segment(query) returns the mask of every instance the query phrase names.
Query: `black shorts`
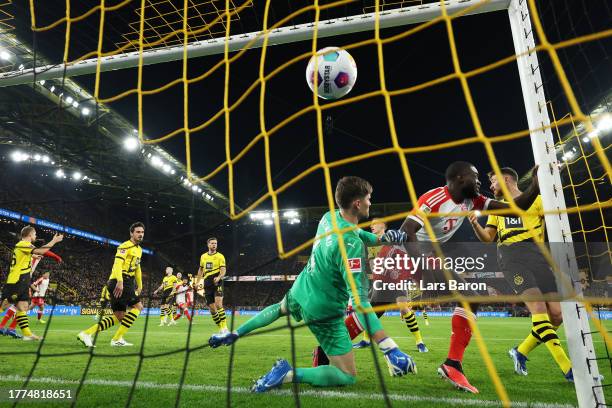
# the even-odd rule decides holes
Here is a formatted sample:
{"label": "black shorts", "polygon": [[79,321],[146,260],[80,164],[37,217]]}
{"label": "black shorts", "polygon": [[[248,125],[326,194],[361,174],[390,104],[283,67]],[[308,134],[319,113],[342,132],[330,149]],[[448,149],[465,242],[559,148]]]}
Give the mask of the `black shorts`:
{"label": "black shorts", "polygon": [[120,311],[126,312],[127,307],[132,307],[140,302],[140,298],[136,294],[136,287],[134,278],[124,278],[123,283],[123,291],[121,297],[115,298],[114,294],[114,290],[117,283],[116,279],[112,279],[108,281],[107,286],[110,294],[111,302],[111,308],[113,312]]}
{"label": "black shorts", "polygon": [[161,305],[169,304],[172,304],[173,302],[173,296],[171,296],[172,290],[172,288],[170,288],[163,290]]}
{"label": "black shorts", "polygon": [[9,301],[10,303],[15,304],[20,301],[30,301],[30,290],[29,286],[30,274],[26,273],[21,275],[19,280],[15,283],[9,284],[10,283],[5,284],[3,293],[3,297]]}
{"label": "black shorts", "polygon": [[204,295],[207,305],[215,303],[215,297],[223,297],[223,280],[220,280],[218,284],[213,283],[216,276],[211,276],[204,279]]}
{"label": "black shorts", "polygon": [[536,243],[517,243],[510,245],[501,245],[498,249],[498,261],[506,279],[517,294],[521,294],[526,290],[532,288],[539,288],[543,294],[557,292],[556,280],[553,272],[549,264],[539,250]]}

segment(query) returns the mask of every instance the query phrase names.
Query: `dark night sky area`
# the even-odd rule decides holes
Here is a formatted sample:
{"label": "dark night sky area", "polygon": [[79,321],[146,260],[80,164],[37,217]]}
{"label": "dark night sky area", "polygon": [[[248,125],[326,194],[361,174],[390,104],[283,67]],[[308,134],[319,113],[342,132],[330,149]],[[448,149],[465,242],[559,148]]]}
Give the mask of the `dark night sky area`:
{"label": "dark night sky area", "polygon": [[[475,134],[459,81],[455,80],[414,93],[395,97],[391,102],[400,145],[404,147],[422,146],[470,137]],[[420,33],[384,46],[385,72],[388,90],[401,89],[453,73],[451,55],[445,25],[439,24]],[[392,146],[383,97],[376,97],[323,112],[323,120],[331,118],[334,128],[325,135],[326,160],[331,161]],[[471,79],[469,83],[484,132],[488,137],[527,129],[516,63],[511,63]],[[510,28],[504,11],[457,19],[453,23],[462,70],[467,71],[491,63],[514,53]],[[271,168],[274,186],[278,187],[319,161],[315,114],[311,112],[304,115],[270,137]],[[312,95],[305,81],[306,59],[291,66],[266,83],[265,120],[268,128],[312,103]],[[407,156],[417,194],[442,184],[445,167],[453,160],[470,160],[485,174],[491,167],[483,146],[474,144],[461,147]],[[332,182],[342,175],[359,175],[371,181],[375,188],[373,202],[407,201],[408,197],[397,155],[387,155],[332,169]],[[161,93],[143,98],[144,130],[148,138],[158,137],[183,126],[183,90],[181,84]],[[588,19],[580,16],[584,1],[552,7],[545,5],[540,8],[551,39],[555,41],[606,28],[607,13],[589,13]],[[584,56],[578,59],[567,53],[578,85],[577,95],[585,108],[596,102],[598,93],[611,87],[611,80],[598,74],[597,58],[610,55],[610,40],[585,45],[579,50]],[[263,142],[259,142],[235,167],[236,202],[244,207],[264,193],[266,188]],[[214,170],[225,158],[224,118],[220,117],[213,125],[192,135],[191,155],[194,171],[202,175]],[[220,69],[207,79],[189,86],[189,125],[197,126],[223,107],[224,70]],[[231,115],[231,149],[234,156],[259,132],[259,87]],[[323,172],[318,170],[281,195],[280,207],[327,205],[323,187]],[[350,50],[358,65],[358,80],[349,97],[379,89],[378,62],[375,45]],[[231,66],[230,103],[236,100],[258,76],[261,49],[249,51]],[[494,145],[499,164],[512,166],[522,173],[534,165],[528,138]],[[102,74],[102,98],[137,87],[136,69]],[[181,76],[181,62],[144,67],[144,90],[157,87]],[[266,59],[266,73],[286,61],[311,49],[310,41],[270,47]],[[71,45],[74,57],[92,49],[88,44],[96,44],[92,33],[99,18],[95,15],[84,23],[81,34],[76,27]],[[137,125],[137,97],[131,96],[109,105]],[[51,45],[63,43],[63,27],[40,35],[37,42],[45,54],[52,58]],[[321,39],[318,47],[341,46],[372,37],[372,32]],[[189,77],[198,76],[219,61],[219,55],[189,60]],[[558,96],[559,88],[545,54],[539,54],[549,96]],[[161,145],[185,163],[184,137],[180,135]],[[222,192],[227,193],[227,172],[223,171],[210,182]],[[93,76],[74,78],[82,85],[93,91]],[[597,67],[592,81],[579,81],[591,68],[582,59]],[[404,27],[382,31],[382,36],[387,37],[408,29]],[[568,111],[563,98],[555,98],[559,112]],[[41,12],[40,19],[51,19],[52,11]],[[275,5],[278,18],[287,10]],[[244,26],[257,22],[245,19]]]}

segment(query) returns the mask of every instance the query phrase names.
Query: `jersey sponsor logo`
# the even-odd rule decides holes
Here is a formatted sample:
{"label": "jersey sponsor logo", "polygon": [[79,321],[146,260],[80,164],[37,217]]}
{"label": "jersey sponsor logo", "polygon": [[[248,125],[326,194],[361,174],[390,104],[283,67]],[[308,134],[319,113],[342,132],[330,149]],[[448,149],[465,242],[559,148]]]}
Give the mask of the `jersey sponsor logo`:
{"label": "jersey sponsor logo", "polygon": [[213,267],[213,263],[211,262],[206,262],[205,268],[208,269],[212,269]]}
{"label": "jersey sponsor logo", "polygon": [[361,266],[361,258],[349,258],[348,261],[350,271],[353,273],[361,272],[362,271]]}
{"label": "jersey sponsor logo", "polygon": [[524,280],[524,278],[520,275],[515,275],[514,278],[514,284],[517,286],[521,286],[523,284]]}
{"label": "jersey sponsor logo", "polygon": [[126,254],[127,252],[127,250],[125,249],[119,249],[119,253],[122,254]]}
{"label": "jersey sponsor logo", "polygon": [[507,229],[514,228],[523,228],[523,224],[522,219],[521,217],[504,217],[505,228]]}

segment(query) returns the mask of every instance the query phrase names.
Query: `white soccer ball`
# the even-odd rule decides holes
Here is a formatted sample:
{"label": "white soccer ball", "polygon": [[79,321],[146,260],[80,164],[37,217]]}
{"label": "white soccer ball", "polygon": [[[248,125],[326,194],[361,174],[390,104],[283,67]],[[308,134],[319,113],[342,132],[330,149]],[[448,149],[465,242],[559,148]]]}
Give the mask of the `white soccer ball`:
{"label": "white soccer ball", "polygon": [[[355,61],[352,57],[346,50],[336,47],[327,47],[318,51],[316,56],[311,57],[306,70],[306,80],[310,89],[314,92],[315,75],[317,75],[317,80],[318,96],[324,99],[331,100],[339,99],[350,92],[356,82],[357,76],[357,69]],[[317,67],[315,67],[315,60],[316,58]]]}

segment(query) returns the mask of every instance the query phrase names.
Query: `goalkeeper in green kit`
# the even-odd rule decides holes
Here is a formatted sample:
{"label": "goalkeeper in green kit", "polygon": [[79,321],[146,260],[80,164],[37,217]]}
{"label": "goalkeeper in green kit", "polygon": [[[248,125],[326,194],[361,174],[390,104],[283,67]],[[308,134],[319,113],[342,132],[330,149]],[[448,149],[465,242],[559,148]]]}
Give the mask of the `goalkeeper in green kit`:
{"label": "goalkeeper in green kit", "polygon": [[[363,241],[371,243],[378,241],[377,236],[354,226],[360,221],[368,218],[372,188],[369,182],[358,177],[342,177],[336,186],[335,199],[340,210],[326,213],[319,223],[315,242],[308,263],[282,301],[267,307],[232,333],[216,334],[209,339],[209,345],[214,348],[224,345],[229,345],[256,329],[264,327],[289,314],[297,321],[304,321],[329,358],[330,365],[322,365],[312,368],[292,368],[287,360],[278,360],[270,371],[256,381],[252,388],[252,392],[263,392],[279,387],[284,383],[306,383],[316,386],[335,386],[350,385],[356,383],[356,369],[349,330],[351,323],[345,324],[345,312],[351,293],[346,267],[341,254],[337,234],[324,235],[333,229],[332,218],[334,214],[339,229],[356,227],[342,235],[350,269],[363,307],[367,309],[371,306],[367,301],[368,281],[366,276]],[[353,314],[352,325],[369,331],[372,339],[384,354],[391,375],[400,376],[409,373],[416,373],[416,366],[411,357],[400,351],[396,343],[386,335],[375,313],[357,313]]]}

